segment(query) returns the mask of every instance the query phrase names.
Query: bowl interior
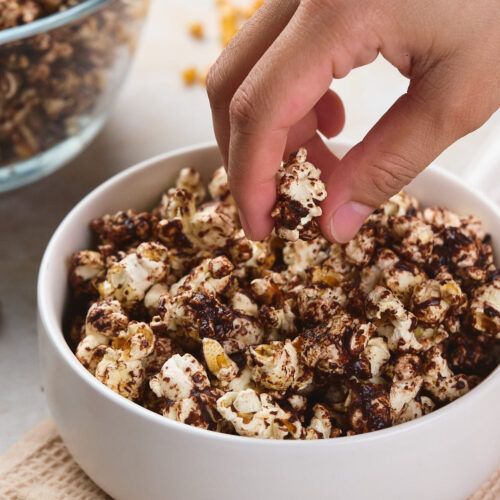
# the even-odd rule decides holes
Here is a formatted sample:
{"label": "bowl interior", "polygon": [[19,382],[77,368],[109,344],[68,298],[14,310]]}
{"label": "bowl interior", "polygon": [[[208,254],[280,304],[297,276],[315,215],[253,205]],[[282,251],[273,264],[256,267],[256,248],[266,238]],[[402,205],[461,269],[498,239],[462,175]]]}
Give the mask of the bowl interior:
{"label": "bowl interior", "polygon": [[[205,182],[209,180],[211,174],[222,162],[215,144],[208,144],[176,151],[150,159],[115,176],[91,192],[67,215],[54,234],[46,250],[40,269],[38,284],[38,302],[40,318],[49,337],[65,360],[84,378],[92,384],[98,385],[111,397],[121,398],[100,384],[81,366],[67,344],[62,331],[62,321],[67,295],[67,276],[70,258],[74,251],[89,247],[91,239],[89,221],[104,214],[131,208],[139,211],[149,209],[155,205],[164,191],[173,185],[178,171],[184,167],[193,167],[200,171]],[[442,205],[460,214],[474,214],[482,220],[486,229],[492,236],[496,261],[500,262],[500,211],[497,206],[447,172],[432,165],[405,189],[420,200],[423,206]],[[331,143],[332,150],[341,156],[353,145],[342,143]],[[469,394],[434,413],[446,410]],[[500,367],[487,379],[500,376]],[[123,405],[138,406],[123,399]],[[146,415],[152,412],[138,407]],[[390,428],[380,432],[389,432],[396,428]]]}

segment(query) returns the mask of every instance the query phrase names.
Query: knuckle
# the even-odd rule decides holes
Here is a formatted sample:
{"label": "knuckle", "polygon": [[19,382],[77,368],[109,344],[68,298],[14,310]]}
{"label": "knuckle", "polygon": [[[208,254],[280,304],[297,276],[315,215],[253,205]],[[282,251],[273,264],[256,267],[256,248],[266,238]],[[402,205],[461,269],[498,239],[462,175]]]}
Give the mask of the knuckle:
{"label": "knuckle", "polygon": [[379,196],[378,198],[384,200],[398,192],[413,179],[419,170],[413,162],[401,154],[394,152],[381,152],[376,159],[372,162],[371,171],[372,182],[376,191]]}
{"label": "knuckle", "polygon": [[251,92],[248,91],[246,87],[241,86],[234,95],[229,106],[229,113],[231,125],[244,132],[245,130],[253,129],[257,116],[255,105],[255,99],[252,98]]}

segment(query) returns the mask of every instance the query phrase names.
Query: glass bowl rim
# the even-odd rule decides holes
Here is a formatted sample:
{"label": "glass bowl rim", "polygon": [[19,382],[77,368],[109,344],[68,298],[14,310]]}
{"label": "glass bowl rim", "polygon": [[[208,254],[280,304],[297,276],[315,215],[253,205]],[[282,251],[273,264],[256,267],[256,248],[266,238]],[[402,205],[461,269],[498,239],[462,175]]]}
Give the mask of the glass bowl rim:
{"label": "glass bowl rim", "polygon": [[39,19],[26,24],[5,29],[0,31],[0,46],[4,44],[23,39],[66,25],[83,18],[102,8],[107,4],[111,3],[116,0],[86,0],[81,3],[65,10]]}

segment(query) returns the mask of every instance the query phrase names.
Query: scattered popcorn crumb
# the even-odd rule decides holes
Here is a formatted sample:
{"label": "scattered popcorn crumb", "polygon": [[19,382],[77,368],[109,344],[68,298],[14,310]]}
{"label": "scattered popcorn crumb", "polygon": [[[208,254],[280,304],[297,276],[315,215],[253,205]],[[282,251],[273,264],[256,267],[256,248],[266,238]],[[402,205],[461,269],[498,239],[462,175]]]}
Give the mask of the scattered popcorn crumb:
{"label": "scattered popcorn crumb", "polygon": [[[216,0],[216,4],[218,20],[218,28],[220,44],[222,48],[226,47],[243,25],[263,4],[265,0],[252,0],[246,5],[239,2],[233,2],[229,0]],[[189,67],[184,70],[182,74],[183,81],[187,85],[191,85],[198,83],[205,86],[210,65],[206,69],[202,70],[195,67]],[[202,22],[196,21],[188,23],[188,31],[191,37],[199,40],[205,38],[205,28]]]}
{"label": "scattered popcorn crumb", "polygon": [[196,68],[194,67],[188,67],[183,70],[182,75],[183,80],[184,84],[188,85],[192,85],[197,82],[198,78],[198,72]]}
{"label": "scattered popcorn crumb", "polygon": [[198,39],[202,39],[204,36],[204,27],[203,23],[199,22],[190,22],[188,26],[189,32],[191,36]]}

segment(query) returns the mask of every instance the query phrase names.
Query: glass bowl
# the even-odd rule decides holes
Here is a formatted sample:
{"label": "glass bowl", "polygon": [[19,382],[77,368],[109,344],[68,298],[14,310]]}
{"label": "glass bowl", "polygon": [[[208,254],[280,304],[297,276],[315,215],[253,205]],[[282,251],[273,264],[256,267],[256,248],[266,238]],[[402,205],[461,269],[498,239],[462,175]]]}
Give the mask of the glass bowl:
{"label": "glass bowl", "polygon": [[86,0],[75,6],[32,22],[0,31],[0,193],[34,181],[56,170],[80,153],[102,128],[110,112],[120,87],[123,83],[134,54],[137,38],[147,11],[148,0]]}

